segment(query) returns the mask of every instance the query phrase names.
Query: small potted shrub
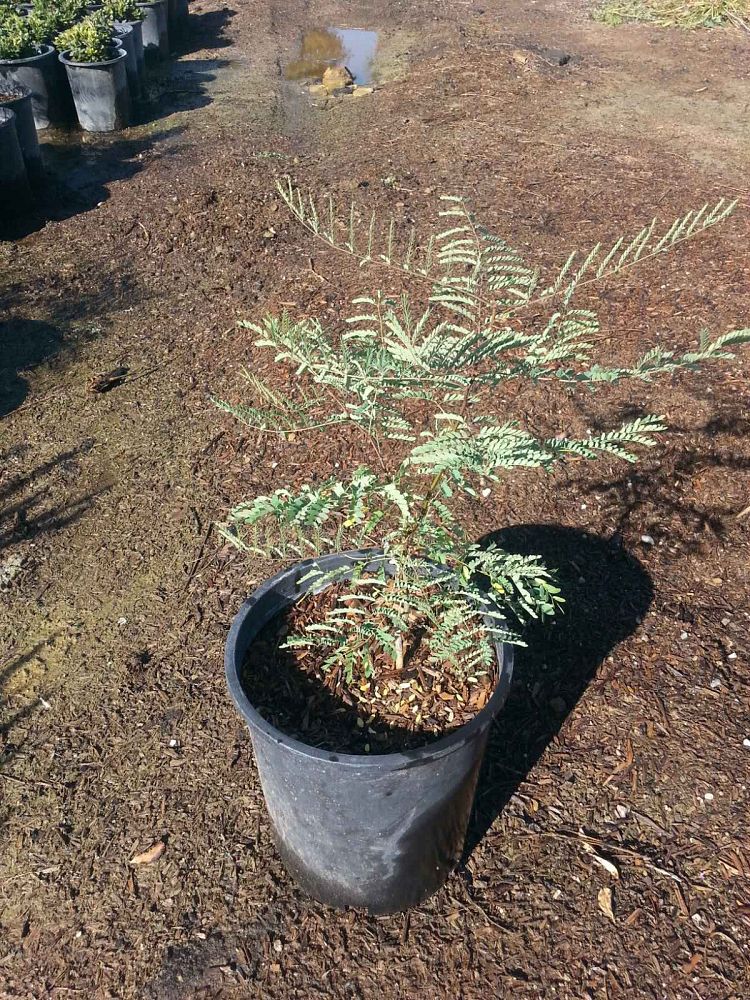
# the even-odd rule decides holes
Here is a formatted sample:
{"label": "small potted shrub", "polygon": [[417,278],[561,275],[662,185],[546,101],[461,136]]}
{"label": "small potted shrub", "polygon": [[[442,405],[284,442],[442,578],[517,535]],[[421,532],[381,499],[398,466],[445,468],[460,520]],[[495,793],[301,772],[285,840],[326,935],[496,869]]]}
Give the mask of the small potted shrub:
{"label": "small potted shrub", "polygon": [[104,11],[89,15],[56,37],[56,45],[60,51],[60,60],[66,69],[79,122],[83,130],[95,132],[109,132],[123,128],[129,123],[131,106],[125,62],[127,58],[125,50],[117,45],[113,37],[113,26]]}
{"label": "small potted shrub", "polygon": [[143,26],[144,12],[134,0],[107,0],[103,8],[108,17],[114,22],[116,31],[124,26],[131,30],[127,34],[128,42],[123,35],[123,43],[125,47],[133,50],[137,79],[129,78],[132,96],[140,97],[145,69],[145,61],[143,41]]}
{"label": "small potted shrub", "polygon": [[27,87],[31,93],[33,111],[36,127],[40,129],[66,119],[65,111],[69,106],[60,95],[61,74],[53,46],[40,40],[30,17],[22,17],[18,11],[6,6],[0,8],[0,85]]}
{"label": "small potted shrub", "polygon": [[[425,293],[390,297],[377,290],[356,300],[342,332],[329,330],[322,320],[271,316],[248,327],[274,360],[270,382],[248,373],[252,397],[246,405],[221,404],[258,433],[307,442],[337,431],[342,475],[291,483],[235,506],[222,530],[238,549],[296,561],[262,583],[237,614],[227,642],[225,664],[230,693],[248,725],[275,838],[288,869],[307,890],[325,902],[387,912],[414,905],[439,887],[460,856],[489,725],[503,706],[511,678],[514,645],[523,643],[523,622],[554,615],[562,600],[551,570],[535,557],[523,557],[474,540],[464,527],[468,507],[516,468],[549,470],[562,462],[611,457],[631,462],[666,429],[661,417],[644,414],[582,437],[538,435],[498,401],[502,387],[540,382],[592,390],[628,380],[645,381],[732,355],[731,348],[750,341],[750,329],[731,331],[680,355],[656,346],[634,363],[608,368],[592,361],[599,330],[595,313],[576,304],[577,291],[667,250],[724,219],[733,206],[703,207],[659,232],[655,220],[633,238],[572,256],[548,283],[501,239],[475,221],[460,198],[443,200],[444,229],[418,252],[413,239],[398,257],[392,224],[378,248],[374,224],[358,229],[355,209],[345,220],[288,185],[279,188],[290,210],[312,233],[364,265],[376,260]],[[358,439],[370,460],[345,467]]]}
{"label": "small potted shrub", "polygon": [[169,42],[168,13],[167,0],[145,0],[145,2],[139,2],[138,5],[144,16],[142,31],[145,57],[152,62],[168,59],[170,50]]}

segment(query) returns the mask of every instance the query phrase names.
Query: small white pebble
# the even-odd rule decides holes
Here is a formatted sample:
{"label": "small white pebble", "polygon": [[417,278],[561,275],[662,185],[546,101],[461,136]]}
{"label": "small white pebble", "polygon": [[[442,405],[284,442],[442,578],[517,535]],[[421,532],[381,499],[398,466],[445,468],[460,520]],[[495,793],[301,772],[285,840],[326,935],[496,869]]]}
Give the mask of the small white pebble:
{"label": "small white pebble", "polygon": [[277,954],[282,952],[283,946],[281,940],[277,938],[273,943],[273,949]]}
{"label": "small white pebble", "polygon": [[750,749],[750,738],[745,738],[743,741],[743,746]]}
{"label": "small white pebble", "polygon": [[178,745],[178,741],[173,738],[169,740],[169,746],[174,748]]}
{"label": "small white pebble", "polygon": [[126,617],[122,616],[122,617],[118,618],[117,623],[118,625],[122,626],[128,623],[126,622],[128,621]]}
{"label": "small white pebble", "polygon": [[703,797],[705,801],[710,802],[714,801],[714,795],[710,792],[706,792]]}
{"label": "small white pebble", "polygon": [[734,660],[737,658],[737,654],[733,652],[734,653],[730,653],[727,658],[730,660]]}
{"label": "small white pebble", "polygon": [[688,632],[684,631],[680,633],[680,638],[681,640],[685,640],[689,638]]}
{"label": "small white pebble", "polygon": [[646,545],[654,545],[655,543],[653,537],[649,535],[642,535],[640,539],[641,542]]}
{"label": "small white pebble", "polygon": [[724,627],[730,623],[731,619],[727,617],[725,617],[721,619],[721,623]]}
{"label": "small white pebble", "polygon": [[491,489],[487,487],[481,490],[481,495],[486,498],[490,495],[491,491]]}
{"label": "small white pebble", "polygon": [[584,503],[582,503],[581,506],[581,510],[586,510],[588,505]]}
{"label": "small white pebble", "polygon": [[278,467],[278,462],[274,461],[272,462],[271,463],[271,468],[274,469]]}
{"label": "small white pebble", "polygon": [[710,682],[710,688],[715,690],[721,688],[721,680],[718,678],[713,678]]}
{"label": "small white pebble", "polygon": [[616,815],[621,819],[625,819],[629,814],[629,808],[622,804],[617,804],[615,808]]}
{"label": "small white pebble", "polygon": [[81,930],[78,930],[75,935],[76,938],[79,939],[82,937],[83,933]]}

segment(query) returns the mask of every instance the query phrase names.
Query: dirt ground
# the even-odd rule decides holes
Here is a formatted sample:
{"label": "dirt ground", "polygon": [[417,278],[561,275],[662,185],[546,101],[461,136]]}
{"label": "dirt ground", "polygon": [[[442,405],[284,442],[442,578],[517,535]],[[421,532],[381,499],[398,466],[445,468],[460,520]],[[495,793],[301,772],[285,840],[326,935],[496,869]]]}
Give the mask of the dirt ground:
{"label": "dirt ground", "polygon": [[[345,301],[377,281],[312,243],[277,203],[273,180],[288,172],[301,184],[427,224],[439,193],[465,194],[481,217],[541,265],[560,265],[570,249],[636,230],[656,213],[666,221],[721,195],[741,198],[736,215],[716,231],[600,290],[604,358],[631,358],[657,342],[687,348],[705,325],[717,333],[749,323],[750,36],[735,29],[693,33],[595,24],[582,2],[279,2],[192,3],[192,32],[177,61],[153,82],[145,122],[114,138],[44,139],[52,177],[38,214],[0,246],[0,652],[1,722],[0,997],[191,998],[470,1000],[492,997],[740,999],[750,995],[750,850],[748,838],[750,544],[750,384],[747,358],[693,375],[595,396],[524,390],[513,403],[536,430],[580,432],[643,406],[666,414],[674,432],[635,469],[610,461],[544,476],[530,470],[501,485],[473,511],[477,536],[498,531],[506,544],[546,555],[565,580],[569,613],[545,633],[531,634],[506,711],[493,734],[464,864],[440,893],[406,917],[331,912],[305,897],[287,878],[272,845],[248,738],[225,692],[221,652],[232,615],[270,564],[247,562],[228,550],[211,525],[241,497],[330,472],[341,451],[329,442],[259,440],[214,407],[213,397],[242,398],[241,366],[269,368],[237,321],[282,308],[335,321]],[[375,94],[319,107],[282,76],[305,28],[328,25],[380,30]],[[92,378],[121,365],[130,373],[106,394],[91,391]],[[154,864],[133,866],[129,860],[161,840],[167,846]]]}

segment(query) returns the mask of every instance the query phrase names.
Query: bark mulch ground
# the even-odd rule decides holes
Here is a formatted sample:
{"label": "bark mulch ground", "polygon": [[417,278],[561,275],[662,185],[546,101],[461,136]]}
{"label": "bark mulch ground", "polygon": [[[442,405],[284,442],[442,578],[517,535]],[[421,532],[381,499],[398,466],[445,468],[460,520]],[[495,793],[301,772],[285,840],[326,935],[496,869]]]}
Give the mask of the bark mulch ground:
{"label": "bark mulch ground", "polygon": [[[15,998],[436,998],[471,1000],[497,995],[567,998],[740,998],[749,995],[748,849],[750,389],[746,359],[653,386],[642,384],[594,396],[531,387],[497,400],[540,434],[581,433],[643,409],[664,413],[674,430],[639,466],[573,464],[549,477],[531,470],[503,482],[466,514],[471,531],[544,556],[563,577],[567,613],[543,632],[531,632],[505,712],[494,729],[463,864],[441,892],[406,917],[330,912],[295,889],[274,853],[248,737],[225,692],[221,654],[230,621],[252,586],[276,567],[240,559],[211,526],[232,503],[364,458],[356,440],[263,440],[214,408],[213,398],[242,399],[242,365],[273,377],[273,366],[235,321],[282,309],[339,323],[347,299],[383,279],[313,245],[277,203],[274,178],[289,172],[302,185],[425,225],[440,193],[466,194],[479,216],[541,265],[560,265],[569,250],[636,230],[655,213],[667,221],[722,194],[745,198],[749,147],[747,37],[735,29],[688,33],[597,25],[580,2],[353,4],[199,1],[191,5],[193,32],[174,66],[152,82],[144,124],[109,139],[42,137],[53,177],[39,212],[0,246],[0,635],[1,736],[0,995]],[[692,345],[704,325],[717,332],[748,324],[750,304],[747,203],[722,228],[600,290],[603,360],[628,360],[654,344]],[[304,28],[339,24],[380,29],[380,81],[373,95],[318,103],[282,78]]]}

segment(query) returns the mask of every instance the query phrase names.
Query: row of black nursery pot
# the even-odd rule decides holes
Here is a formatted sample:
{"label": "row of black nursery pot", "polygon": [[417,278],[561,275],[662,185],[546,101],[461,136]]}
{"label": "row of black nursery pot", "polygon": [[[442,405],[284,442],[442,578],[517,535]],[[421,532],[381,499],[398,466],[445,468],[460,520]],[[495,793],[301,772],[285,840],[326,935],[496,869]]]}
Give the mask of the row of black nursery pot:
{"label": "row of black nursery pot", "polygon": [[112,132],[127,126],[131,120],[132,104],[143,97],[146,62],[157,62],[168,57],[170,49],[169,32],[182,33],[187,23],[187,0],[149,0],[138,4],[144,15],[142,20],[115,23],[111,48],[106,59],[95,62],[79,62],[72,59],[69,52],[59,52],[51,45],[41,45],[37,54],[25,58],[0,60],[0,86],[24,86],[30,91],[36,129],[52,126],[67,127],[77,119],[83,130],[95,132]]}
{"label": "row of black nursery pot", "polygon": [[37,182],[42,177],[42,160],[33,116],[31,94],[27,87],[3,85],[0,81],[0,208],[5,215],[14,215],[27,209],[32,197],[30,182]]}

